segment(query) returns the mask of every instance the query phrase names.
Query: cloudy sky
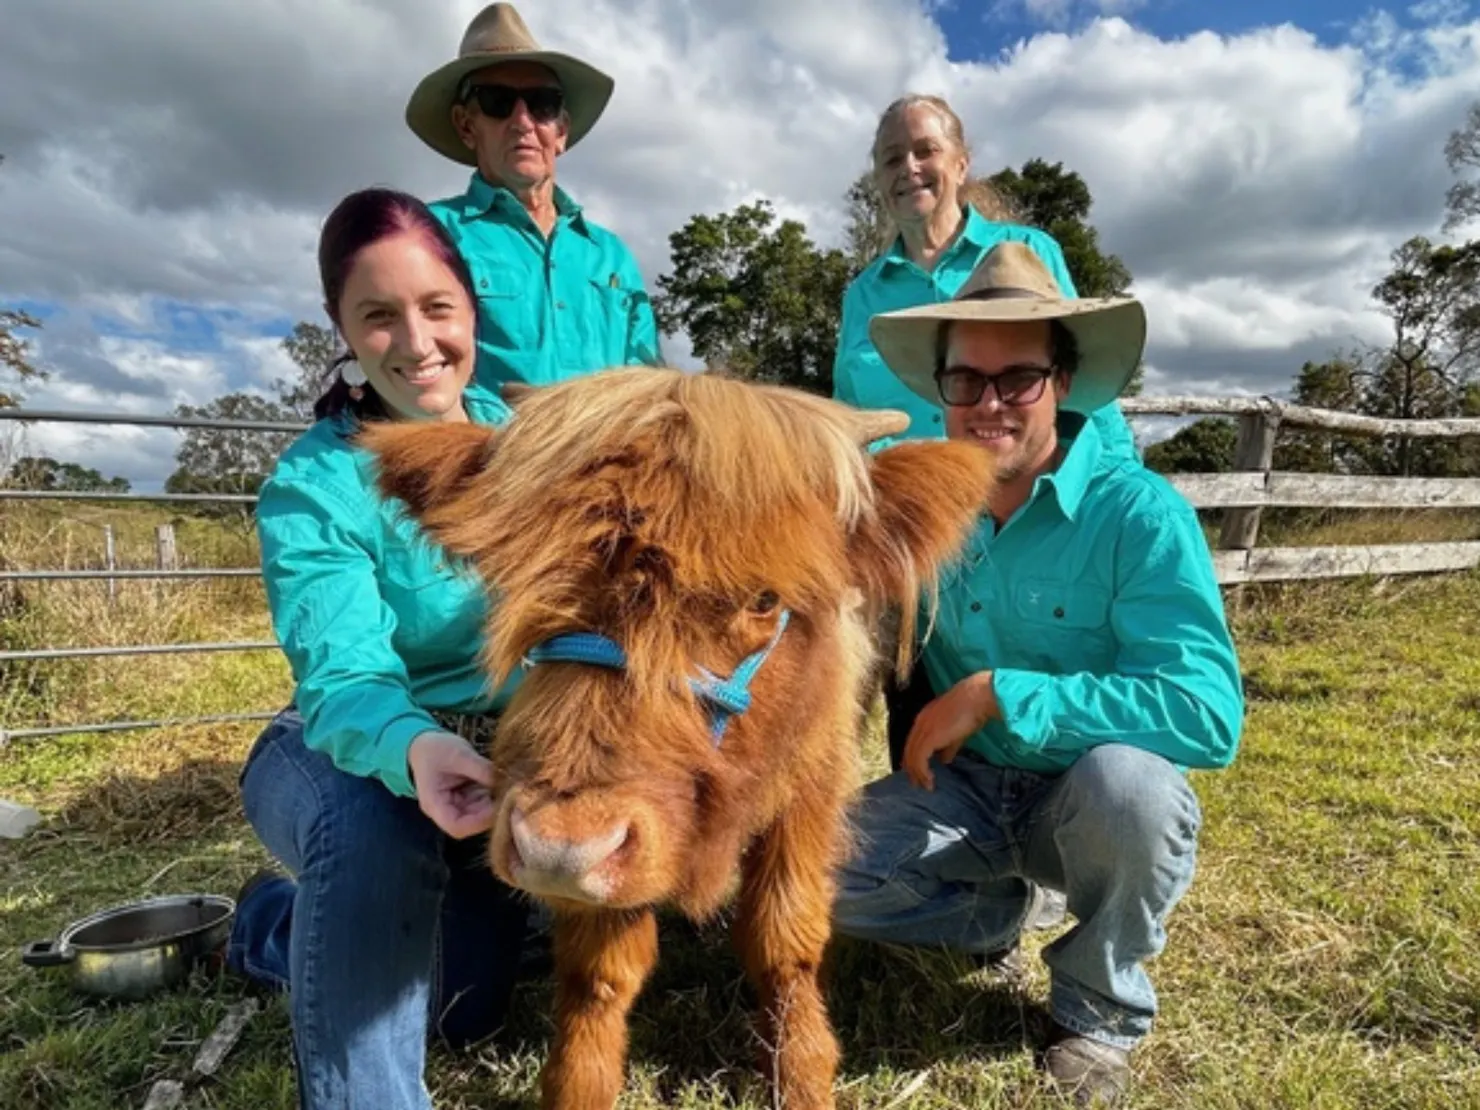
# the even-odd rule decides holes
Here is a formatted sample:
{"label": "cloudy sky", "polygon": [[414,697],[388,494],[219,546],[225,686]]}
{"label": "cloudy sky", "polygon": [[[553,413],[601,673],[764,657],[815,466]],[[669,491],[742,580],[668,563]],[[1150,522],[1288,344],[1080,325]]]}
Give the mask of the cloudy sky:
{"label": "cloudy sky", "polygon": [[[1041,156],[1080,172],[1092,188],[1102,244],[1128,263],[1151,318],[1148,392],[1284,392],[1301,361],[1385,335],[1367,297],[1396,244],[1414,234],[1438,235],[1448,174],[1442,144],[1480,94],[1480,15],[1475,4],[1442,0],[1385,8],[1326,0],[796,0],[526,0],[521,9],[538,39],[587,58],[616,77],[616,96],[596,131],[559,164],[562,185],[635,250],[649,284],[669,267],[667,237],[695,212],[718,212],[763,195],[827,243],[840,239],[843,191],[862,168],[879,110],[904,90],[944,93],[959,111],[982,173]],[[320,220],[344,192],[379,182],[432,198],[462,191],[467,172],[423,147],[403,125],[405,99],[422,74],[451,57],[478,0],[114,0],[6,0],[0,78],[0,304],[22,305],[45,319],[35,345],[53,379],[28,390],[29,406],[158,412],[268,382],[291,369],[277,343],[297,319],[325,322],[317,303],[312,253]],[[81,427],[30,433],[34,447],[154,486],[172,469],[173,432]]]}

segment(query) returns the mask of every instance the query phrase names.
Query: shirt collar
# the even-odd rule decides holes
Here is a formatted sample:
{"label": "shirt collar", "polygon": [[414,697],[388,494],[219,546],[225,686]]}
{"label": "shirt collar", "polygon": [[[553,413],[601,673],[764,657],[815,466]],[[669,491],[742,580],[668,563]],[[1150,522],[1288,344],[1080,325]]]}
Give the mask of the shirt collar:
{"label": "shirt collar", "polygon": [[[515,195],[506,186],[490,184],[479,171],[473,170],[465,196],[465,217],[471,220],[492,212],[497,216],[515,216],[524,215],[523,209]],[[581,205],[572,199],[560,186],[555,185],[554,198],[558,216],[589,237],[589,232]]]}
{"label": "shirt collar", "polygon": [[[979,252],[992,245],[991,225],[972,205],[966,205],[964,224],[957,238],[945,254],[950,255],[969,248]],[[894,241],[882,256],[883,267],[885,271],[901,266],[914,266],[904,247],[902,235],[896,235]]]}
{"label": "shirt collar", "polygon": [[1060,411],[1057,418],[1057,427],[1061,442],[1067,441],[1068,445],[1060,465],[1052,472],[1041,476],[1036,483],[1032,497],[1037,498],[1044,487],[1051,489],[1062,513],[1068,521],[1073,522],[1091,480],[1099,469],[1104,450],[1100,434],[1093,421],[1080,414]]}

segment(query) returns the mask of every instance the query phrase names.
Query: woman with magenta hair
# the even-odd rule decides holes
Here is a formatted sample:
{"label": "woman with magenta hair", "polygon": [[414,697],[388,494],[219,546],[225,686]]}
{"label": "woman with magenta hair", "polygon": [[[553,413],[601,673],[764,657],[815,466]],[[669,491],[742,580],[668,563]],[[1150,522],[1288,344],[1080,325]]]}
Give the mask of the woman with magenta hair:
{"label": "woman with magenta hair", "polygon": [[481,859],[482,833],[492,822],[490,765],[479,750],[480,734],[509,691],[488,691],[478,660],[487,609],[485,591],[376,490],[370,458],[350,438],[366,420],[503,423],[511,412],[499,398],[474,384],[476,300],[468,270],[442,226],[420,201],[403,193],[371,188],[343,199],[323,227],[318,254],[325,308],[349,351],[314,410],[315,424],[286,451],[260,493],[257,518],[271,619],[296,681],[292,703],[271,722],[250,751],[241,778],[244,812],[263,844],[291,875],[260,871],[243,887],[227,955],[230,968],[289,994],[301,1106],[314,1110],[373,1106],[387,1110],[431,1107],[423,1076],[427,1037],[433,1029],[455,1044],[483,1038],[500,1026],[513,987],[527,925],[527,903],[496,879]]}

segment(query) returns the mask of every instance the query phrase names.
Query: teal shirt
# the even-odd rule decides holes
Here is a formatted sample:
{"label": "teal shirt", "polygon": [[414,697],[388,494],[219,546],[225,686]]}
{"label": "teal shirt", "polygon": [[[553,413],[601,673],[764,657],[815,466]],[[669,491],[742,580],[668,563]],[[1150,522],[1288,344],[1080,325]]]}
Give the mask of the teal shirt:
{"label": "teal shirt", "polygon": [[[970,674],[991,669],[1002,714],[972,736],[966,745],[994,764],[1045,773],[1063,772],[1087,749],[1106,743],[1124,743],[1159,754],[1181,767],[1214,768],[1229,764],[1239,744],[1244,707],[1240,674],[1209,552],[1193,508],[1168,482],[1133,459],[1105,450],[1097,427],[1080,416],[1061,414],[1061,434],[1079,429],[1058,470],[1038,478],[1029,500],[998,530],[986,516],[961,557],[943,576],[935,619],[921,656],[933,689],[941,694]],[[919,627],[929,628],[928,606]]]}
{"label": "teal shirt", "polygon": [[[909,389],[884,363],[870,339],[868,329],[872,315],[951,300],[992,247],[1004,241],[1024,242],[1042,259],[1067,297],[1078,296],[1058,242],[1037,228],[989,221],[969,205],[961,232],[928,273],[909,259],[901,238],[854,279],[845,292],[833,371],[834,397],[858,408],[900,410],[910,415],[911,425],[902,436],[889,440],[945,437],[942,409]],[[1118,405],[1112,403],[1092,415],[1104,441],[1118,453],[1136,455],[1133,433]]]}
{"label": "teal shirt", "polygon": [[431,211],[449,231],[470,269],[478,299],[478,382],[495,392],[505,382],[547,385],[589,372],[629,364],[658,365],[662,359],[654,314],[635,259],[617,236],[590,221],[563,190],[555,189],[557,221],[547,240],[511,191],[491,185],[475,170],[466,193],[431,203]]}
{"label": "teal shirt", "polygon": [[[284,452],[261,492],[256,514],[266,590],[274,630],[290,664],[296,687],[294,700],[305,721],[305,745],[328,755],[342,771],[377,778],[397,795],[415,796],[405,759],[412,740],[423,731],[440,728],[429,711],[481,712],[500,702],[508,691],[490,692],[478,660],[488,607],[483,586],[470,572],[450,567],[444,554],[410,519],[402,502],[384,500],[374,488],[371,457],[344,438],[354,427],[349,420],[318,420]],[[464,395],[471,420],[498,425],[512,415],[501,399],[473,386]]]}

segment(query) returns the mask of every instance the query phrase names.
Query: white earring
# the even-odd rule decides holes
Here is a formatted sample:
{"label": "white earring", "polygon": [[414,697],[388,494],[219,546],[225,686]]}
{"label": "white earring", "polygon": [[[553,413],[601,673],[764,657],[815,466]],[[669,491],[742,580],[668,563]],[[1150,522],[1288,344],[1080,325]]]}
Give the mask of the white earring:
{"label": "white earring", "polygon": [[368,380],[361,366],[353,359],[340,364],[339,374],[342,381],[348,386],[351,398],[356,401],[362,400],[364,395],[364,387]]}

